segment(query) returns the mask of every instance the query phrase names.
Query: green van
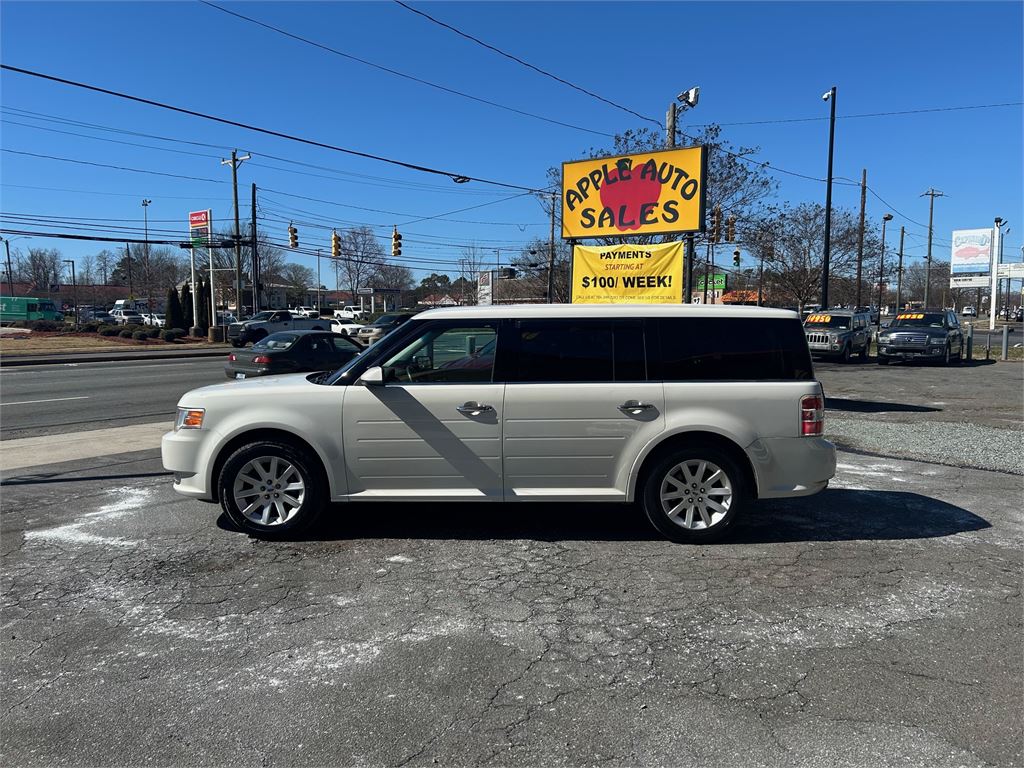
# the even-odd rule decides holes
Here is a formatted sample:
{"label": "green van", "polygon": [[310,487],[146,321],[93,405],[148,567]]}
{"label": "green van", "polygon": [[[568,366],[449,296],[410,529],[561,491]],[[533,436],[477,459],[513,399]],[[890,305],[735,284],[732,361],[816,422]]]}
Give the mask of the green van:
{"label": "green van", "polygon": [[63,320],[63,316],[52,300],[29,297],[0,297],[0,325],[10,324],[19,321],[48,320],[59,321]]}

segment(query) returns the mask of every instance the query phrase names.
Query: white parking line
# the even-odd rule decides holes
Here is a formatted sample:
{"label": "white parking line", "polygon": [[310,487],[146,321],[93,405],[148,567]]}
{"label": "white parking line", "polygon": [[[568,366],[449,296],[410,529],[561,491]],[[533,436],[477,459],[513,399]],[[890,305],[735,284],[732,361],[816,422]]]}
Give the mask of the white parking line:
{"label": "white parking line", "polygon": [[0,402],[0,406],[6,406],[54,402],[86,399],[90,399],[89,396],[77,396],[75,397],[71,397],[35,400],[28,401],[6,402]]}

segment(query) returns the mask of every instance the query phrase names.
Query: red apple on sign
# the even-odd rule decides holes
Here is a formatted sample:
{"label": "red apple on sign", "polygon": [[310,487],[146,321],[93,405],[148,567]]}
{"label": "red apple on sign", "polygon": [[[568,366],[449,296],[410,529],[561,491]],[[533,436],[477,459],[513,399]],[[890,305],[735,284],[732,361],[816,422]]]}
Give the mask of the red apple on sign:
{"label": "red apple on sign", "polygon": [[615,226],[619,231],[635,230],[641,228],[641,209],[646,204],[653,204],[648,208],[656,208],[661,192],[661,182],[656,178],[641,178],[642,163],[634,167],[630,167],[630,161],[626,159],[620,160],[615,168],[609,169],[606,180],[600,188],[601,205],[611,210],[614,216]]}

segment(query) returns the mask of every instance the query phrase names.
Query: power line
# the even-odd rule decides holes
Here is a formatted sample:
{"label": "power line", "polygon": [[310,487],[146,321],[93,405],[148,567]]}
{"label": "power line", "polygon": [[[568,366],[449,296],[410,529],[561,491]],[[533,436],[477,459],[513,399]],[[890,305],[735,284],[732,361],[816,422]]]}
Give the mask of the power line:
{"label": "power line", "polygon": [[609,138],[613,135],[558,120],[515,108],[466,93],[369,61],[283,29],[262,21],[222,7],[206,0],[198,0],[202,4],[261,27],[336,55],[414,82],[493,107],[553,124]]}
{"label": "power line", "polygon": [[62,157],[16,150],[3,147],[0,151],[20,155],[38,158],[113,169],[130,172],[162,176],[181,179],[214,183],[228,183],[223,180],[205,178],[126,167]]}
{"label": "power line", "polygon": [[[927,108],[907,110],[854,114],[848,115],[837,115],[837,119],[850,119],[946,112],[1024,106],[1024,102],[1005,102],[1003,103]],[[829,117],[808,117],[804,118],[786,118],[750,121],[728,122],[715,124],[724,127],[733,126],[760,125],[828,121]],[[701,128],[712,124],[692,124]]]}
{"label": "power line", "polygon": [[141,97],[6,64],[0,64],[0,69],[9,71],[144,104],[280,138],[393,165],[421,172],[447,177],[458,183],[473,181],[486,184],[531,192],[540,191],[529,187],[451,172],[350,149],[265,128]]}
{"label": "power line", "polygon": [[629,108],[605,98],[583,87],[573,83],[559,76],[538,67],[516,56],[487,43],[465,32],[399,0],[394,0],[394,2],[407,10],[424,18],[437,25],[447,29],[462,37],[551,79],[598,100],[606,104],[646,121],[651,122],[661,127],[661,123],[654,119],[643,115]]}

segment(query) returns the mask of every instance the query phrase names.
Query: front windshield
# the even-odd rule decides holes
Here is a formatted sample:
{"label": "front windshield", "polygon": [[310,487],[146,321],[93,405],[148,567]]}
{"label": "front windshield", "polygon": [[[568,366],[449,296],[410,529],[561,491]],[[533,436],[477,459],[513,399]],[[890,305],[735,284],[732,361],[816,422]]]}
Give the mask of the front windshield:
{"label": "front windshield", "polygon": [[298,336],[291,334],[280,333],[270,335],[253,344],[253,350],[280,350],[289,348],[297,341]]}
{"label": "front windshield", "polygon": [[850,329],[852,317],[846,316],[840,316],[824,314],[812,314],[805,320],[805,326],[823,327],[834,329]]}
{"label": "front windshield", "polygon": [[384,314],[373,323],[375,325],[389,325],[394,323],[398,321],[403,316],[399,314]]}
{"label": "front windshield", "polygon": [[944,315],[941,313],[932,313],[910,312],[898,314],[891,324],[889,328],[904,327],[919,327],[944,328]]}
{"label": "front windshield", "polygon": [[250,318],[251,321],[264,321],[269,320],[273,313],[269,311],[263,311],[258,313]]}

